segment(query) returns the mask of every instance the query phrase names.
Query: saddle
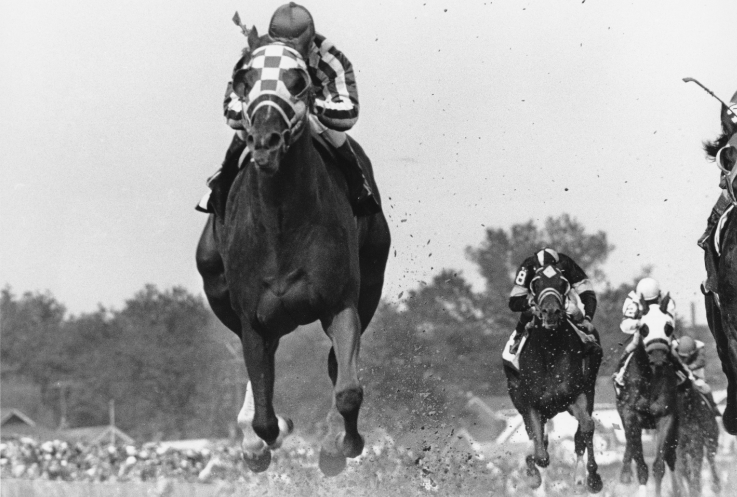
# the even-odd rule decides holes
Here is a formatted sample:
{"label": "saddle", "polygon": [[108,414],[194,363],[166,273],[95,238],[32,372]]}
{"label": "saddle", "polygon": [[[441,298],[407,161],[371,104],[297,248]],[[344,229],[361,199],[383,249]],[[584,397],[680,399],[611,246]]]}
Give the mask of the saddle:
{"label": "saddle", "polygon": [[[521,353],[525,346],[528,337],[529,331],[526,330],[520,341],[515,354],[511,351],[514,344],[514,337],[515,333],[513,332],[508,341],[503,348],[502,355],[503,364],[519,373],[519,360]],[[567,319],[569,326],[576,333],[584,347],[584,352],[588,351],[592,347],[600,347],[596,341],[595,337],[586,333],[582,330],[571,320]]]}

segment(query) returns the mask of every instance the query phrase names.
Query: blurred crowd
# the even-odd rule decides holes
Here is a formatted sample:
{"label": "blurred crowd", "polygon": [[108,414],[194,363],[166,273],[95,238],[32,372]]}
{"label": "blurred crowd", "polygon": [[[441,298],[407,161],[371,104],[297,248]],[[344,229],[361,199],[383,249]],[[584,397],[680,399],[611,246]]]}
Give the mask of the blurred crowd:
{"label": "blurred crowd", "polygon": [[179,450],[161,444],[147,443],[140,446],[126,445],[70,443],[58,440],[39,442],[27,437],[0,442],[0,478],[12,478],[102,482],[155,480],[163,477],[194,481],[211,477],[215,474],[224,478],[240,473],[240,451],[235,447],[225,445],[212,448]]}

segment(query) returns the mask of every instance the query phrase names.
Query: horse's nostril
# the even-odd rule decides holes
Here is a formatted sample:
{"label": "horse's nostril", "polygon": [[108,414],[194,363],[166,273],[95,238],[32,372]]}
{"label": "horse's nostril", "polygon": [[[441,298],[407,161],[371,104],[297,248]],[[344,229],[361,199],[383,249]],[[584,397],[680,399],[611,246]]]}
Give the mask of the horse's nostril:
{"label": "horse's nostril", "polygon": [[268,148],[272,149],[277,147],[280,145],[281,141],[281,135],[277,133],[272,133],[269,137],[267,144]]}

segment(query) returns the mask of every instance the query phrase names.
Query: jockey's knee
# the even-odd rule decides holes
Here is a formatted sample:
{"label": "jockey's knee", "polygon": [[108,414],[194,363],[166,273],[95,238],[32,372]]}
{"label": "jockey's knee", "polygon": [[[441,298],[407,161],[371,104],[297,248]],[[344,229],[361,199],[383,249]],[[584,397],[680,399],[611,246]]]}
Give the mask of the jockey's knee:
{"label": "jockey's knee", "polygon": [[342,131],[339,131],[327,128],[322,135],[333,147],[338,148],[342,146],[346,141],[346,133]]}

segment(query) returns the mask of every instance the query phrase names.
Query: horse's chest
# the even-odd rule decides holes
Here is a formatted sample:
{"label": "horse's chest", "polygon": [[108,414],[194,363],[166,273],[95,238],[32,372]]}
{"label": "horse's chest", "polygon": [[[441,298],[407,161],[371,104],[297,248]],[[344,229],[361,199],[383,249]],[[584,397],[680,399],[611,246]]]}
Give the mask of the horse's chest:
{"label": "horse's chest", "polygon": [[325,236],[324,230],[314,230],[294,237],[286,242],[278,240],[263,240],[259,247],[253,251],[254,257],[251,267],[251,288],[247,296],[249,310],[263,326],[287,330],[319,319],[326,311],[340,305],[353,288],[357,294],[358,280],[357,258],[353,256],[345,237]]}

